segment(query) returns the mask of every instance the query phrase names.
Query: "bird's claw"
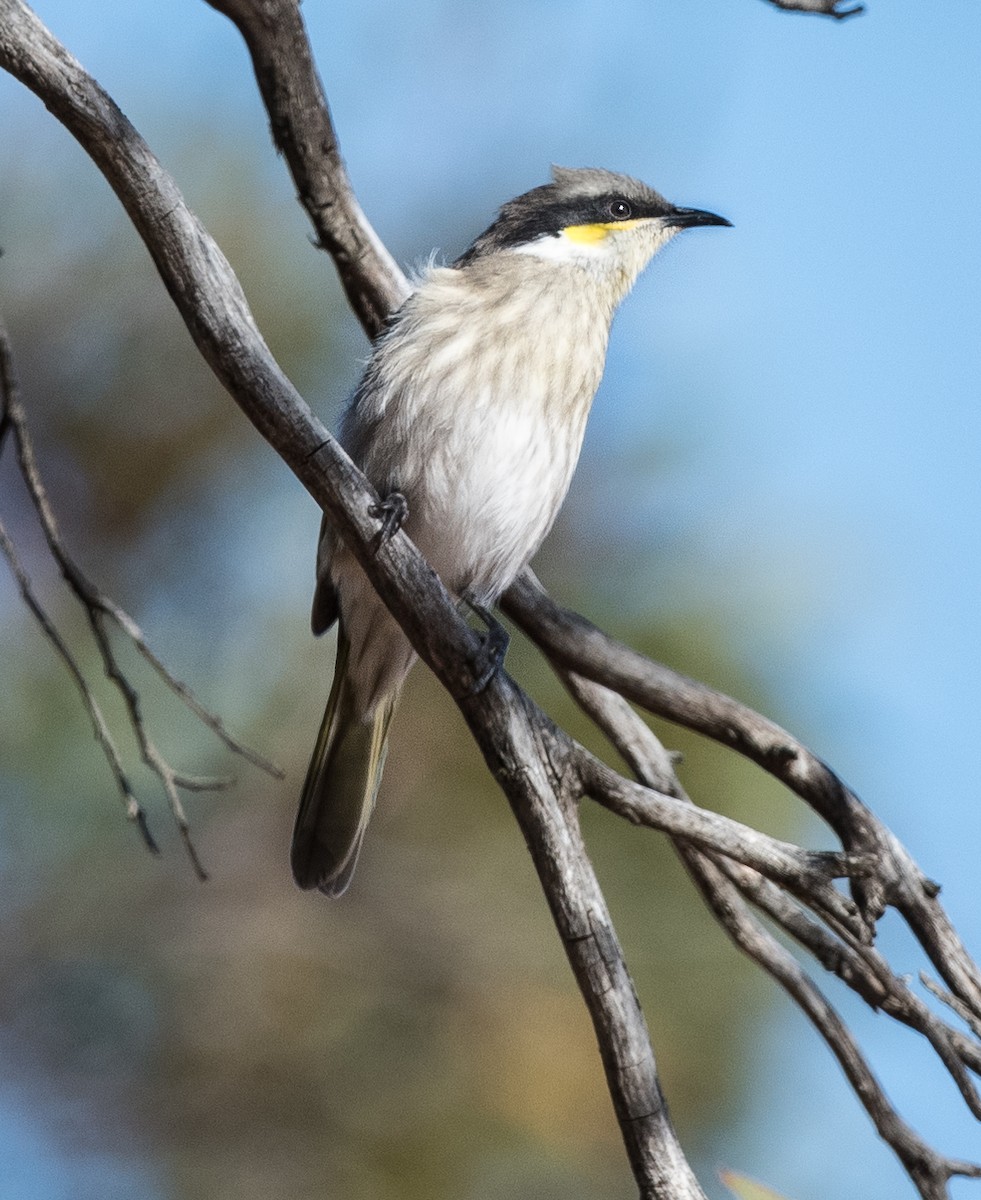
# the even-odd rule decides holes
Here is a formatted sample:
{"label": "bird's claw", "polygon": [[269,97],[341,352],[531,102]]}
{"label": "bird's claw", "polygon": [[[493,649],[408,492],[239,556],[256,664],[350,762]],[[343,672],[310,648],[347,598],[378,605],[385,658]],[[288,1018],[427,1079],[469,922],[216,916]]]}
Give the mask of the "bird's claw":
{"label": "bird's claw", "polygon": [[481,648],[474,664],[474,679],[466,694],[472,696],[480,694],[488,685],[502,666],[510,641],[510,637],[507,631],[488,608],[466,597],[463,602],[486,625],[486,630],[481,636]]}
{"label": "bird's claw", "polygon": [[402,527],[408,516],[408,503],[405,496],[400,491],[392,491],[369,508],[369,515],[381,521],[381,525],[375,538],[375,547],[376,551],[396,534]]}

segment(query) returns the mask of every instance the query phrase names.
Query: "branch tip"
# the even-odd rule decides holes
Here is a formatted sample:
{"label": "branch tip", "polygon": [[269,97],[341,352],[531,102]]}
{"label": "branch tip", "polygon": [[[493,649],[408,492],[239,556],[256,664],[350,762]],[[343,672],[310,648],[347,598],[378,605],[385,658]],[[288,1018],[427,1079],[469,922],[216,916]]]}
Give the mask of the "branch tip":
{"label": "branch tip", "polygon": [[[121,694],[144,761],[163,783],[176,817],[180,805],[175,788],[201,792],[221,790],[232,782],[224,778],[208,779],[177,773],[166,761],[150,737],[143,718],[138,693],[120,665],[104,624],[111,620],[135,646],[175,696],[232,751],[274,777],[284,778],[283,770],[229,735],[220,717],[205,708],[187,685],[175,677],[152,650],[135,620],[92,583],[69,554],[60,534],[42,479],[13,366],[13,357],[6,329],[0,323],[0,452],[7,432],[13,435],[19,473],[30,499],[50,553],[68,587],[85,612],[107,676]],[[79,662],[36,595],[7,530],[0,521],[0,550],[6,559],[26,605],[75,682],[121,796],[127,818],[137,824],[144,844],[155,854],[160,853],[143,810],[136,797],[105,718]],[[192,859],[199,874],[201,869],[195,854]]]}

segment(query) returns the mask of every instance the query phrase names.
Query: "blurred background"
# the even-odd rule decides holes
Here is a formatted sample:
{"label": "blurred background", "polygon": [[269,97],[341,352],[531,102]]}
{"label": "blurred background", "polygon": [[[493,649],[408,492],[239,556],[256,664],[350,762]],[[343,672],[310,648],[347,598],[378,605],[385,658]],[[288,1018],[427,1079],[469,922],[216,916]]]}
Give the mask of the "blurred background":
{"label": "blurred background", "polygon": [[[377,815],[351,893],[333,905],[292,887],[286,858],[294,805],[329,683],[332,646],[307,632],[318,511],[208,375],[111,191],[74,143],[17,82],[0,76],[0,296],[43,473],[69,545],[89,574],[135,616],[164,660],[239,734],[288,770],[281,784],[229,758],[120,642],[160,745],[181,769],[237,776],[227,793],[186,802],[209,883],[195,882],[157,785],[120,737],[164,854],[150,857],[127,822],[70,680],[0,572],[0,1143],[2,1200],[336,1197],[340,1200],[630,1197],[634,1194],[589,1026],[515,827],[451,704],[422,669],[413,675],[398,719]],[[981,951],[976,865],[981,847],[977,665],[981,648],[979,182],[978,6],[870,2],[866,15],[843,23],[780,13],[758,0],[449,2],[308,3],[303,7],[353,181],[368,215],[404,266],[460,253],[505,199],[545,180],[550,163],[605,166],[643,177],[676,202],[721,211],[736,227],[678,238],[621,311],[573,493],[536,566],[555,595],[647,652],[761,707],[831,761],[943,884],[946,905],[969,945]],[[718,934],[664,843],[587,808],[583,821],[650,1023],[673,1116],[713,1198],[721,1165],[757,1176],[797,1200],[896,1200],[914,1193],[806,1023]],[[304,395],[333,424],[367,350],[272,149],[243,46],[231,25],[198,0],[148,6],[116,0],[38,0],[37,11],[134,120],[232,261],[272,348]],[[980,1140],[952,1087],[914,1038],[835,992],[893,1098],[914,1126],[950,1153],[978,1156]],[[758,772],[669,729],[695,798],[774,832],[826,845],[823,829]],[[101,673],[82,619],[48,562],[7,452],[0,466],[0,508],[45,601],[92,678]],[[596,745],[536,656],[516,639],[508,667],[559,720]],[[911,942],[887,920],[881,943],[903,973],[923,966]],[[121,731],[122,709],[100,680],[99,697]]]}

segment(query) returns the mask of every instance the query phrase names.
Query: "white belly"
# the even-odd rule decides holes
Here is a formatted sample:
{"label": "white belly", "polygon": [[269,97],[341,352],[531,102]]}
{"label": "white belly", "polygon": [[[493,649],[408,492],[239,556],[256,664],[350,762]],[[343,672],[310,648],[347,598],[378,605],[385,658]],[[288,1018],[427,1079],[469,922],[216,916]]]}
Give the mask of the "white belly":
{"label": "white belly", "polygon": [[407,485],[413,494],[407,531],[450,588],[456,592],[467,591],[487,603],[496,599],[535,553],[552,524],[567,491],[579,452],[585,421],[585,411],[571,424],[548,412],[540,397],[517,402],[485,398],[468,419],[461,420],[435,449],[431,443],[426,471]]}
{"label": "white belly", "polygon": [[[563,289],[560,313],[551,294],[540,289],[495,291],[493,278],[485,290],[463,289],[459,271],[436,271],[407,304],[397,327],[380,342],[344,427],[344,443],[381,494],[401,490],[409,504],[405,530],[452,592],[492,604],[532,557],[551,526],[568,489],[578,459],[588,412],[603,369],[609,320],[583,289]],[[400,679],[412,658],[405,641],[349,555],[336,547],[330,567],[351,641],[352,664],[363,659],[364,694],[376,697]]]}
{"label": "white belly", "polygon": [[493,601],[536,552],[565,497],[580,451],[587,415],[602,373],[609,321],[583,286],[543,291],[540,286],[503,289],[494,278],[478,289],[457,271],[437,271],[409,304],[411,312],[381,347],[349,426],[352,453],[379,488],[403,491],[410,507],[406,530],[453,591],[470,590]]}

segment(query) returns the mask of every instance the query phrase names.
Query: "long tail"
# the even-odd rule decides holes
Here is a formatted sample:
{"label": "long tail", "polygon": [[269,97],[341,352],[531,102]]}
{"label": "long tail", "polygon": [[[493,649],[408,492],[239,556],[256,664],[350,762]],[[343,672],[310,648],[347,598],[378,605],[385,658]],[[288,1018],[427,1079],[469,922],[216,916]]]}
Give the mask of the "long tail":
{"label": "long tail", "polygon": [[347,675],[349,641],[340,627],[334,680],[321,727],[303,788],[292,841],[291,862],[295,882],[303,889],[317,888],[331,897],[341,896],[351,882],[366,828],[375,803],[387,748],[387,732],[400,689],[396,689],[378,705],[373,716],[366,720],[355,710],[352,687]]}

